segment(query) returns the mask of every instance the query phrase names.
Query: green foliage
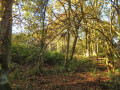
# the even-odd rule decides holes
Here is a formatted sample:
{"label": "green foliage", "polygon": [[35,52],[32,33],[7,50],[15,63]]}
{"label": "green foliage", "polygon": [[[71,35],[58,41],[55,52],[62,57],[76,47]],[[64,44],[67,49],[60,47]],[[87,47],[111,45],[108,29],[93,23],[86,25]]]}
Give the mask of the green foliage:
{"label": "green foliage", "polygon": [[106,57],[105,53],[100,53],[99,52],[98,57]]}
{"label": "green foliage", "polygon": [[[86,59],[82,60],[68,60],[68,64],[66,68],[64,65],[60,65],[58,66],[57,64],[56,68],[57,66],[56,73],[58,74],[63,73],[70,73],[68,74],[72,73],[71,74],[75,72],[90,72],[88,71],[92,72],[91,71],[95,74],[99,69],[96,67],[96,63],[93,62],[93,61]],[[79,68],[78,69],[78,67],[79,67]],[[66,71],[67,71],[68,72],[66,72]]]}
{"label": "green foliage", "polygon": [[1,85],[0,86],[0,90],[12,90],[12,89],[8,83]]}
{"label": "green foliage", "polygon": [[64,60],[64,54],[59,53],[54,51],[49,51],[43,52],[42,56],[40,53],[41,53],[41,49],[37,47],[33,47],[29,46],[29,47],[25,45],[14,45],[13,43],[12,48],[12,61],[17,63],[20,64],[34,62],[37,60],[38,61],[40,56],[41,57],[45,60],[45,63],[49,65],[63,64]]}
{"label": "green foliage", "polygon": [[42,74],[45,75],[53,74],[57,74],[57,72],[52,70],[45,70],[47,71],[43,71]]}
{"label": "green foliage", "polygon": [[14,72],[13,78],[17,79],[18,78],[18,74],[19,70],[17,67]]}
{"label": "green foliage", "polygon": [[64,65],[60,65],[59,67],[57,64],[56,68],[57,66],[56,73],[57,74],[63,73],[66,69]]}
{"label": "green foliage", "polygon": [[[63,65],[58,65],[60,66],[56,65],[57,69],[56,70],[56,74],[61,74],[62,73],[63,74],[64,72],[65,76],[67,74],[71,74],[75,72],[76,72],[76,71],[78,68],[79,63],[75,60],[69,60],[68,62],[68,66],[66,67]],[[66,73],[66,71],[67,71],[67,72]]]}
{"label": "green foliage", "polygon": [[12,55],[11,60],[14,62],[21,64],[28,62],[33,60],[33,56],[34,54],[33,50],[29,47],[28,47],[25,45],[12,45]]}
{"label": "green foliage", "polygon": [[105,64],[106,64],[106,60],[105,58],[102,62]]}
{"label": "green foliage", "polygon": [[16,68],[18,68],[18,64],[14,63],[10,63],[10,69],[11,71],[15,71]]}
{"label": "green foliage", "polygon": [[0,66],[0,71],[2,68],[0,64]]}
{"label": "green foliage", "polygon": [[77,70],[79,63],[77,60],[69,60],[67,70],[69,72],[75,72]]}
{"label": "green foliage", "polygon": [[14,69],[14,71],[12,73],[12,75],[10,79],[13,80],[18,80],[18,78],[20,75],[19,71],[20,72],[19,68],[18,68]]}
{"label": "green foliage", "polygon": [[112,79],[108,81],[105,82],[105,83],[101,86],[110,90],[120,90],[120,76],[118,74],[117,76],[112,74],[110,74],[110,76]]}
{"label": "green foliage", "polygon": [[94,69],[93,67],[93,74],[96,74],[97,70],[96,66]]}
{"label": "green foliage", "polygon": [[57,65],[55,64],[59,65],[63,63],[64,61],[64,55],[60,53],[53,51],[50,52],[48,51],[44,53],[43,58],[45,59],[45,63],[49,65]]}
{"label": "green foliage", "polygon": [[119,67],[118,69],[115,70],[116,73],[119,73],[120,71]]}
{"label": "green foliage", "polygon": [[87,72],[91,71],[95,72],[96,71],[95,67],[96,69],[96,64],[93,60],[89,60],[86,58],[83,60],[79,60],[79,65],[80,69],[79,67],[78,71],[83,72]]}
{"label": "green foliage", "polygon": [[10,71],[11,73],[9,78],[10,80],[14,80],[15,81],[19,79],[17,78],[21,78],[22,74],[20,74],[24,72],[20,72],[19,65],[20,64],[15,63],[11,62],[13,63],[10,63]]}
{"label": "green foliage", "polygon": [[[70,75],[71,72],[71,74],[78,71],[82,72],[91,71],[95,72],[96,68],[95,70],[96,66],[92,61],[86,59],[84,60],[68,60],[68,64],[66,68],[64,65],[57,66],[57,68],[56,72],[59,73],[63,73],[67,71]],[[79,68],[78,69],[78,67],[79,67]]]}
{"label": "green foliage", "polygon": [[39,70],[36,66],[34,67],[32,68],[34,69],[30,69],[29,72],[30,76],[37,75],[39,74]]}

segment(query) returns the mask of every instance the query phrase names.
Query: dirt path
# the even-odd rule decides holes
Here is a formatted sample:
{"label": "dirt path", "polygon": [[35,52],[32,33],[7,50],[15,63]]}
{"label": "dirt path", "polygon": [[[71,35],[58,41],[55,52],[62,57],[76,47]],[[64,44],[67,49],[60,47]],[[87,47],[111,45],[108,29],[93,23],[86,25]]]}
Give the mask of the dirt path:
{"label": "dirt path", "polygon": [[[100,60],[98,64],[97,65],[96,63],[97,67],[98,70],[93,71],[89,71],[89,68],[90,67],[86,68],[88,71],[81,71],[82,67],[83,68],[85,69],[82,65],[79,66],[77,71],[75,73],[71,74],[66,74],[68,75],[63,74],[59,75],[41,75],[33,76],[29,78],[26,80],[25,81],[27,82],[22,82],[22,79],[18,81],[19,87],[16,88],[19,88],[15,90],[107,90],[107,88],[102,86],[102,84],[106,81],[110,79],[109,77],[105,76],[107,72],[106,69],[106,67],[101,62]],[[13,84],[12,85],[13,89],[17,87]],[[12,82],[14,83],[16,82]]]}

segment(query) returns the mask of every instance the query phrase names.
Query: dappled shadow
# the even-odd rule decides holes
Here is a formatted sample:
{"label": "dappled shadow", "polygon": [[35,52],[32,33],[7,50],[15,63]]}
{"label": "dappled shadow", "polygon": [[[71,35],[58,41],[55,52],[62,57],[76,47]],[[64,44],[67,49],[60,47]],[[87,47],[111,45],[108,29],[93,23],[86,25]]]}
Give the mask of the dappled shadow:
{"label": "dappled shadow", "polygon": [[78,69],[75,71],[80,72],[88,72],[93,70],[90,68],[95,68],[97,64],[90,60],[80,60],[79,62]]}
{"label": "dappled shadow", "polygon": [[99,60],[98,63],[95,59],[91,59],[89,60],[80,60],[79,63],[78,67],[76,71],[77,72],[83,73],[84,72],[94,72],[95,70],[98,71],[105,71],[107,69],[105,65],[102,63],[102,60]]}
{"label": "dappled shadow", "polygon": [[[106,82],[110,79],[102,75],[104,72],[106,75],[106,68],[102,62],[102,60],[100,64],[98,61],[98,63],[94,60],[79,60],[77,63],[77,64],[75,63],[76,66],[78,63],[77,69],[76,69],[74,73],[62,72],[58,74],[54,74],[54,71],[57,69],[55,67],[46,65],[44,69],[44,71],[50,71],[44,74],[34,75],[29,75],[29,73],[23,74],[26,75],[23,79],[26,79],[24,80],[18,78],[19,84],[19,86],[14,86],[12,83],[12,88],[13,86],[14,90],[104,90],[109,89],[109,85],[113,84],[109,82]],[[75,64],[71,64],[69,65],[73,65]],[[31,69],[31,71],[35,71],[33,70]],[[119,86],[119,82],[117,85]],[[28,69],[24,70],[27,71],[27,70]],[[29,68],[28,71],[30,68],[29,66]],[[51,74],[52,72],[53,74]]]}
{"label": "dappled shadow", "polygon": [[83,82],[73,82],[66,84],[53,86],[51,89],[52,90],[98,90],[96,89],[101,90],[102,90],[101,86],[98,82],[94,81],[95,82],[87,81],[88,82],[85,81]]}
{"label": "dappled shadow", "polygon": [[111,76],[111,79],[103,83],[102,85],[103,89],[105,87],[111,90],[120,90],[120,75],[116,75],[114,76],[115,75]]}

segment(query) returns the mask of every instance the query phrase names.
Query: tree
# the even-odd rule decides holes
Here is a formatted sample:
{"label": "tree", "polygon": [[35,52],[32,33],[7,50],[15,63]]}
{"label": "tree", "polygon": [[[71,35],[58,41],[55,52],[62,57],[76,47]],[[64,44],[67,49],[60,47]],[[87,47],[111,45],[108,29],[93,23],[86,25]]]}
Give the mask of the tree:
{"label": "tree", "polygon": [[70,34],[71,22],[71,14],[70,16],[71,12],[71,0],[68,0],[68,15],[67,19],[68,17],[68,22],[67,35],[67,49],[66,54],[65,65],[67,68],[67,63],[69,55],[69,50],[70,38]]}
{"label": "tree", "polygon": [[[77,44],[77,39],[78,39],[78,31],[79,31],[80,24],[84,17],[84,12],[83,12],[83,4],[84,2],[83,1],[79,2],[80,3],[80,6],[79,5],[77,6],[76,4],[77,4],[76,0],[75,0],[75,4],[76,6],[75,6],[75,11],[74,11],[75,16],[73,16],[74,22],[73,23],[74,23],[74,28],[75,28],[75,31],[73,31],[74,32],[74,37],[75,37],[73,42],[73,41],[72,52],[71,52],[71,57],[70,58],[72,60],[73,59],[73,56],[75,52],[76,44]],[[80,16],[77,15],[77,13],[81,13],[81,15]],[[78,9],[79,9],[79,7],[80,7],[80,12],[79,11]],[[79,6],[79,7],[78,6]]]}
{"label": "tree", "polygon": [[12,23],[12,2],[14,1],[10,0],[0,0],[1,1],[0,4],[1,8],[0,6],[0,68],[1,66],[0,71],[0,90],[11,90],[11,89],[8,83],[8,72],[9,68],[8,65],[10,60],[11,54],[11,48],[10,50],[11,46],[11,39]]}
{"label": "tree", "polygon": [[[118,24],[119,26],[118,31],[120,34],[120,5],[118,3],[119,0],[114,0],[114,5],[116,2],[116,10],[118,18]],[[120,56],[120,35],[118,35],[118,48],[119,58]],[[111,0],[111,2],[112,2],[112,1]]]}

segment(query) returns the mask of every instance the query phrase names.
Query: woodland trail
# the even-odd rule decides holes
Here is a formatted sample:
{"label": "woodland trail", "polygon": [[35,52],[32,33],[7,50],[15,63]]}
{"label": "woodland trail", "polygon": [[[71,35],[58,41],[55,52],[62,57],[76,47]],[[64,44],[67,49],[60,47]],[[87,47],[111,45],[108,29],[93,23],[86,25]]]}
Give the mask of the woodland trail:
{"label": "woodland trail", "polygon": [[[40,89],[53,90],[95,90],[100,89],[98,90],[108,89],[105,87],[101,87],[101,86],[103,83],[104,82],[108,80],[109,80],[109,78],[104,76],[105,75],[102,75],[107,73],[106,68],[101,62],[100,60],[98,64],[98,66],[96,63],[97,67],[98,69],[99,67],[99,71],[95,70],[97,71],[91,72],[90,73],[89,68],[84,68],[86,69],[85,71],[81,70],[83,71],[79,70],[83,68],[82,66],[79,66],[77,71],[74,73],[70,75],[66,76],[59,75],[57,76],[47,76],[47,77],[45,76],[40,79],[42,82],[42,80],[46,82],[46,83],[40,85],[41,86]],[[37,84],[39,85],[39,83]],[[93,73],[95,74],[92,74]]]}
{"label": "woodland trail", "polygon": [[[98,64],[97,62],[95,63],[96,67],[95,66],[94,70],[91,70],[90,65],[91,65],[91,61],[92,61],[94,60],[90,60],[86,65],[84,64],[79,65],[77,70],[76,71],[76,72],[70,74],[70,73],[61,74],[57,75],[53,74],[42,75],[41,73],[41,75],[33,76],[29,78],[28,79],[26,82],[22,82],[22,80],[19,80],[18,84],[19,84],[20,88],[22,85],[22,90],[110,90],[102,84],[107,81],[110,80],[110,77],[106,76],[107,75],[107,71],[105,66],[102,62],[102,60],[99,60]],[[51,66],[49,66],[46,68],[53,70],[55,69]],[[14,84],[12,84],[13,88],[15,88]]]}

